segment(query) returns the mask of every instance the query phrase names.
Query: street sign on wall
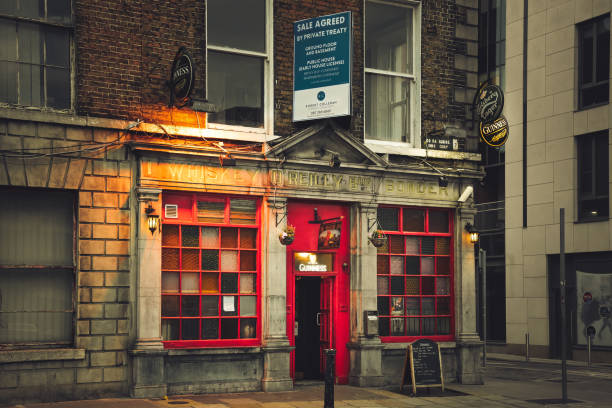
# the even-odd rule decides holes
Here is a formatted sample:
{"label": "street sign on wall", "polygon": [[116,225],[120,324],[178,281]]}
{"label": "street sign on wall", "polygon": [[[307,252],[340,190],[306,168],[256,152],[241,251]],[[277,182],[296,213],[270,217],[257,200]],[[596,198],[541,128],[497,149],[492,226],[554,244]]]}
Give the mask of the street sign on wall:
{"label": "street sign on wall", "polygon": [[352,29],[351,12],[344,12],[294,22],[294,78],[293,121],[301,121],[351,115],[351,69]]}

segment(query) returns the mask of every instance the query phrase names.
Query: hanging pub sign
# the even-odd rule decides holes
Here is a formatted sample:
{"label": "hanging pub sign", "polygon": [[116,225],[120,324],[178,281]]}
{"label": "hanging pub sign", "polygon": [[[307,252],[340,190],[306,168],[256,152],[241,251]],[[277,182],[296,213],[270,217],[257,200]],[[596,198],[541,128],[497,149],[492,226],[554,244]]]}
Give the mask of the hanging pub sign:
{"label": "hanging pub sign", "polygon": [[294,22],[294,65],[293,122],[351,115],[351,76],[352,24],[351,11],[338,13]]}
{"label": "hanging pub sign", "polygon": [[176,55],[171,68],[171,75],[169,83],[171,95],[170,102],[170,106],[184,107],[189,101],[189,97],[192,91],[194,83],[194,74],[193,61],[185,47],[180,47],[180,48]]}
{"label": "hanging pub sign", "polygon": [[320,225],[318,241],[318,250],[329,249],[334,249],[339,248],[340,243],[342,220],[337,220],[335,221],[325,222]]}
{"label": "hanging pub sign", "polygon": [[481,88],[477,96],[476,105],[476,110],[481,122],[488,123],[495,121],[500,116],[503,109],[504,101],[504,97],[503,92],[499,86],[493,84],[489,84]]}
{"label": "hanging pub sign", "polygon": [[506,143],[509,133],[509,126],[505,116],[501,116],[492,123],[486,123],[480,122],[480,133],[482,138],[489,146],[496,147],[502,146]]}

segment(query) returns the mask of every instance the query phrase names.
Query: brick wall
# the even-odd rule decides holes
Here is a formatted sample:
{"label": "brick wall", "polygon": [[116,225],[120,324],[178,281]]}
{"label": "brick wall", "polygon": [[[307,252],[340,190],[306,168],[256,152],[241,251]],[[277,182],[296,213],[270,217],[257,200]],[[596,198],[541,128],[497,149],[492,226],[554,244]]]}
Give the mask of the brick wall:
{"label": "brick wall", "polygon": [[[28,160],[0,157],[0,185],[68,189],[77,191],[76,252],[78,256],[76,283],[76,319],[74,348],[85,350],[84,354],[65,353],[32,351],[23,355],[16,361],[0,356],[0,394],[3,400],[42,399],[48,400],[59,399],[90,398],[103,395],[125,395],[127,391],[127,349],[129,338],[129,283],[130,225],[129,196],[132,180],[129,162],[131,158],[124,148],[110,150],[103,149],[92,154],[74,153],[34,160]],[[111,130],[68,126],[12,120],[0,121],[0,149],[67,148],[78,150],[86,143],[99,146],[118,137],[118,132]]]}

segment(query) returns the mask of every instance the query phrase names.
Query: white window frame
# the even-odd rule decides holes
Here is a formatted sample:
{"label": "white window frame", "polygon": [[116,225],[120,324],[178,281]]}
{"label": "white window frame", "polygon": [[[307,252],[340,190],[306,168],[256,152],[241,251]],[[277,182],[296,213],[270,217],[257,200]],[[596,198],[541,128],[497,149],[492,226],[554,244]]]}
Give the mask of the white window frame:
{"label": "white window frame", "polygon": [[265,16],[265,39],[266,51],[262,53],[229,47],[210,45],[208,42],[208,4],[206,4],[206,11],[205,15],[206,21],[206,88],[208,97],[208,50],[244,56],[257,57],[263,58],[264,65],[263,72],[263,96],[264,124],[263,128],[248,127],[244,126],[223,124],[208,122],[208,128],[221,130],[260,134],[264,134],[270,136],[274,136],[274,111],[273,107],[274,93],[274,87],[273,74],[274,70],[272,53],[274,44],[273,41],[273,0],[265,0],[265,5],[266,9]]}
{"label": "white window frame", "polygon": [[[388,76],[399,78],[406,78],[410,80],[410,92],[411,98],[410,103],[409,140],[405,142],[386,141],[368,138],[365,133],[367,118],[364,105],[364,136],[365,144],[376,153],[411,154],[410,150],[421,147],[421,31],[421,3],[416,1],[407,0],[403,1],[399,0],[364,0],[364,14],[366,3],[376,3],[395,6],[411,8],[413,11],[413,42],[412,46],[413,56],[413,73],[409,74],[366,67],[365,62],[365,45],[363,58],[364,64],[363,83],[364,95],[366,91],[365,82],[365,78],[367,74],[372,74]],[[367,32],[364,27],[364,46]]]}

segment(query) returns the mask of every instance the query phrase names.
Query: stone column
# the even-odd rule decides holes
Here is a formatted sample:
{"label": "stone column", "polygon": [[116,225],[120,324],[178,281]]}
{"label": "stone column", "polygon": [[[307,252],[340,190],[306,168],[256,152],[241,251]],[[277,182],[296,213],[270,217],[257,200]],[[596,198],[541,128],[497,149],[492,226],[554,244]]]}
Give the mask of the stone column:
{"label": "stone column", "polygon": [[359,203],[351,206],[350,267],[350,342],[347,346],[350,354],[350,367],[349,380],[350,384],[360,386],[383,386],[382,361],[382,352],[383,346],[378,335],[366,336],[365,329],[364,311],[377,311],[377,249],[369,243],[369,227],[375,228],[377,204],[369,203]]}
{"label": "stone column", "polygon": [[264,199],[262,213],[262,293],[263,343],[264,373],[262,381],[262,390],[270,392],[291,390],[293,386],[293,381],[290,376],[290,354],[291,348],[286,333],[286,295],[287,291],[286,282],[287,277],[286,266],[286,247],[279,242],[279,233],[287,224],[287,198],[268,197]]}
{"label": "stone column", "polygon": [[164,357],[166,353],[163,347],[161,335],[161,233],[160,229],[152,233],[148,228],[145,210],[150,203],[155,210],[155,214],[161,216],[162,212],[160,196],[161,189],[136,187],[137,203],[137,215],[136,238],[137,242],[135,315],[136,319],[136,341],[130,352],[132,359],[132,377],[130,393],[132,397],[141,398],[161,397],[166,395],[167,389],[164,378]]}
{"label": "stone column", "polygon": [[455,250],[455,307],[457,355],[457,377],[459,382],[463,384],[483,384],[483,371],[481,363],[482,343],[476,329],[477,310],[475,257],[474,252],[474,246],[469,239],[469,235],[465,229],[465,225],[469,222],[473,225],[475,210],[472,205],[472,199],[458,207],[458,213],[456,217],[455,230],[456,243]]}

